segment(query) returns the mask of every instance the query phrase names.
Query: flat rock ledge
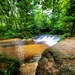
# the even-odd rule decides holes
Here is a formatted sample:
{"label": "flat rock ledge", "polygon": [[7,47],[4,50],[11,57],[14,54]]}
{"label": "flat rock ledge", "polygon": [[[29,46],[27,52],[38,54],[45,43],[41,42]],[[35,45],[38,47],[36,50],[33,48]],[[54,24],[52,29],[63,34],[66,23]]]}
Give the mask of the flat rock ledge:
{"label": "flat rock ledge", "polygon": [[71,39],[67,39],[63,41],[62,41],[55,45],[51,47],[43,52],[42,57],[39,61],[36,71],[36,75],[75,75],[75,38],[69,38]]}

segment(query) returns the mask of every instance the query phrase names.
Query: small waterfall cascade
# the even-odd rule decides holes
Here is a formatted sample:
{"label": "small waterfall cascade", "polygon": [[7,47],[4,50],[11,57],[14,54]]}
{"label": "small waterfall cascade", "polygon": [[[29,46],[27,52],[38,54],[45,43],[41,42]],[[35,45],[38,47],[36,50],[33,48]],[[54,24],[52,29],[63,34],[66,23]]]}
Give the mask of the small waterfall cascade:
{"label": "small waterfall cascade", "polygon": [[43,34],[45,35],[41,35],[34,37],[34,39],[35,43],[39,43],[42,42],[50,46],[52,46],[56,44],[60,39],[61,37],[57,35],[49,35]]}

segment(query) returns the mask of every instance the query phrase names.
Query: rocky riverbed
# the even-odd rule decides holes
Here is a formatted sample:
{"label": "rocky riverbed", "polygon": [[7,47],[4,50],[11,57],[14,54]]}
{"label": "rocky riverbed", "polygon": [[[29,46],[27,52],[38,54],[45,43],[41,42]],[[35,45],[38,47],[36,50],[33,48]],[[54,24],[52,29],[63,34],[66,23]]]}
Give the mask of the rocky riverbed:
{"label": "rocky riverbed", "polygon": [[[29,41],[30,44],[27,43],[28,44],[26,45],[22,45],[22,43],[21,42],[15,43],[17,42],[16,40],[14,44],[13,42],[10,43],[15,45],[9,46],[11,44],[7,43],[4,43],[8,45],[3,45],[2,41],[1,40],[0,47],[0,54],[4,54],[11,58],[20,58],[18,59],[22,61],[22,62],[19,68],[19,72],[18,75],[75,75],[75,38],[68,38],[70,39],[66,39],[58,43],[53,46],[50,47],[44,44],[34,44]],[[3,65],[1,66],[0,67],[1,67],[0,69],[1,71],[1,68],[4,69],[6,69],[7,66],[5,66],[5,63],[0,63],[1,64]],[[26,41],[25,43],[23,40],[23,44],[26,44]],[[5,41],[8,42],[8,41],[9,40]],[[19,43],[21,44],[18,44]]]}
{"label": "rocky riverbed", "polygon": [[[36,69],[38,64],[38,61],[40,58],[44,50],[46,50],[49,46],[46,45],[44,44],[33,44],[33,40],[27,40],[25,41],[25,40],[21,40],[21,39],[8,39],[8,40],[0,40],[0,55],[5,55],[5,57],[1,56],[0,60],[1,62],[0,62],[0,65],[2,65],[2,66],[0,66],[0,72],[2,74],[2,73],[5,74],[5,72],[8,66],[5,66],[11,63],[11,65],[10,65],[11,66],[11,65],[14,65],[12,64],[12,61],[10,62],[11,59],[19,59],[21,63],[19,68],[19,74],[18,75],[35,75],[36,72]],[[14,66],[11,67],[11,69],[13,69],[14,70],[16,68],[16,65],[15,68],[13,69]],[[10,72],[13,72],[9,68]],[[10,62],[10,63],[6,63],[6,62]],[[10,60],[9,60],[10,57]],[[7,71],[8,72],[8,70]],[[7,57],[7,58],[6,57]],[[4,61],[5,61],[5,62]],[[13,62],[14,62],[14,61]],[[6,73],[7,74],[7,73]],[[9,74],[10,74],[10,73]]]}

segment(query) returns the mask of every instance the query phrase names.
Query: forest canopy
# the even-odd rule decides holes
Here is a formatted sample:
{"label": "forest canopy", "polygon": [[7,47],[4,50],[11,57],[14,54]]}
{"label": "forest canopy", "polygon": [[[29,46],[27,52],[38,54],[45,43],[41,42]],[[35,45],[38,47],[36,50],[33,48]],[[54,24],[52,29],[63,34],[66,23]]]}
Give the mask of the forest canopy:
{"label": "forest canopy", "polygon": [[44,34],[44,33],[55,34],[63,35],[64,34],[71,36],[74,36],[75,34],[75,0],[0,0],[0,37],[3,38],[12,38],[17,37],[21,38],[30,37],[33,35]]}

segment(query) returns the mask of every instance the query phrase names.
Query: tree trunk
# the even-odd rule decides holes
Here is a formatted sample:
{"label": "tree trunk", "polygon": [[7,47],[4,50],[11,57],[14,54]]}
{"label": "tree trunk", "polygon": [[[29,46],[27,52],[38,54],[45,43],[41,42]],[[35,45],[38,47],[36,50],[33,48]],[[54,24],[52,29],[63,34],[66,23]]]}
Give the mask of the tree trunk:
{"label": "tree trunk", "polygon": [[[51,28],[52,30],[55,23],[55,17],[52,17],[51,22]],[[52,14],[56,13],[55,12],[55,0],[53,0],[53,5]]]}
{"label": "tree trunk", "polygon": [[71,36],[73,37],[75,33],[75,21],[73,19],[73,22],[71,30]]}

